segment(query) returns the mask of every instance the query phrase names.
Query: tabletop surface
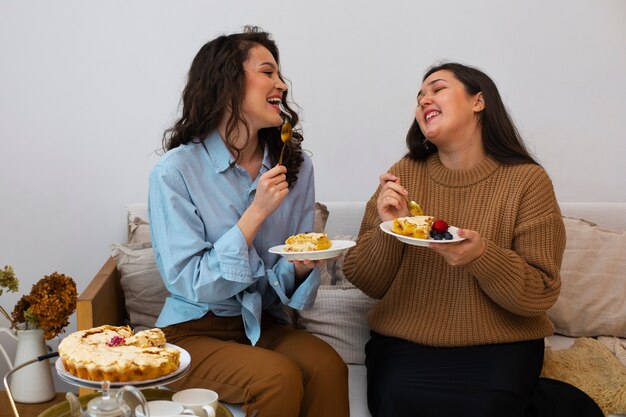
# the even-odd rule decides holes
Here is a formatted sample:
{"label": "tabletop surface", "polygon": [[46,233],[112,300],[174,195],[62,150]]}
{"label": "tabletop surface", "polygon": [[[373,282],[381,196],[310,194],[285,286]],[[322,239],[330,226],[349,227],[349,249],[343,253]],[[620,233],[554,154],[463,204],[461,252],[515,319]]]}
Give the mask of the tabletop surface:
{"label": "tabletop surface", "polygon": [[[41,413],[51,407],[61,402],[66,401],[65,397],[65,393],[57,393],[55,397],[50,401],[44,403],[32,404],[16,403],[16,407],[20,417],[36,417]],[[0,417],[15,417],[12,409],[6,391],[0,391]]]}

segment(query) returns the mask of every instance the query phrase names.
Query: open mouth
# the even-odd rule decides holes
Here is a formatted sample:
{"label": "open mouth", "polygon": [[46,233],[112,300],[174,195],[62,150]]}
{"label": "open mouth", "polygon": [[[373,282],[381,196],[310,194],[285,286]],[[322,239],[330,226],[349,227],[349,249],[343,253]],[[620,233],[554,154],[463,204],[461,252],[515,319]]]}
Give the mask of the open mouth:
{"label": "open mouth", "polygon": [[441,114],[440,112],[436,111],[432,111],[425,115],[425,121],[428,122],[435,117]]}
{"label": "open mouth", "polygon": [[276,106],[280,106],[280,105],[282,101],[280,98],[276,97],[270,97],[272,98],[268,98],[267,101],[269,103],[272,105]]}

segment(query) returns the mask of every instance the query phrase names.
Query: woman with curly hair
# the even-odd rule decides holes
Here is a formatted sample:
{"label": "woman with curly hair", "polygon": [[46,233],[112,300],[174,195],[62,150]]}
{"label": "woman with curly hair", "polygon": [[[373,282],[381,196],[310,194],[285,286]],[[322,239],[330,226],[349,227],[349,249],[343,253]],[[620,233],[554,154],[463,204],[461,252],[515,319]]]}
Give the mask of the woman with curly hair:
{"label": "woman with curly hair", "polygon": [[[278,49],[269,34],[248,26],[244,32],[218,37],[204,45],[193,60],[183,94],[181,118],[164,135],[164,155],[151,172],[149,190],[149,215],[156,262],[170,294],[156,324],[164,330],[168,341],[186,349],[191,355],[191,371],[186,377],[173,384],[173,388],[202,387],[217,391],[223,401],[242,404],[247,416],[349,416],[347,367],[334,349],[318,338],[290,326],[283,306],[304,310],[313,304],[319,282],[318,261],[288,261],[267,251],[272,246],[283,243],[288,236],[313,229],[315,202],[312,160],[301,150],[302,136],[298,128],[298,115],[287,102],[287,88],[280,71]],[[293,137],[287,144],[282,165],[277,163],[283,146],[280,131],[284,120],[295,127]]]}

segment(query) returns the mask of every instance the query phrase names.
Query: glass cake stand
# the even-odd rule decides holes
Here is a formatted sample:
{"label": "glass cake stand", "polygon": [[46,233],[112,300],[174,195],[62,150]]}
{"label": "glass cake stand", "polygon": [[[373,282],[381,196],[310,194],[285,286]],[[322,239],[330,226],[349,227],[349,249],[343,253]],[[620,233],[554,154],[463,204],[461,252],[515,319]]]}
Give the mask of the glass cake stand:
{"label": "glass cake stand", "polygon": [[[38,417],[133,417],[134,411],[128,413],[128,409],[133,411],[137,405],[152,400],[162,399],[171,400],[172,390],[153,389],[169,384],[182,378],[190,371],[191,359],[187,351],[175,345],[167,343],[166,346],[180,351],[180,363],[178,369],[172,373],[159,378],[149,380],[120,382],[93,381],[80,378],[68,373],[59,357],[55,363],[55,368],[60,379],[67,383],[78,387],[92,389],[100,392],[93,394],[88,394],[77,398],[78,402],[69,398],[67,402],[56,404]],[[224,405],[220,403],[216,411],[218,417],[233,417],[233,413]],[[124,391],[130,391],[135,395],[122,397],[126,402],[127,407],[118,407],[120,393]],[[142,401],[131,403],[132,398],[141,398]],[[119,391],[115,395],[109,393],[109,389]]]}

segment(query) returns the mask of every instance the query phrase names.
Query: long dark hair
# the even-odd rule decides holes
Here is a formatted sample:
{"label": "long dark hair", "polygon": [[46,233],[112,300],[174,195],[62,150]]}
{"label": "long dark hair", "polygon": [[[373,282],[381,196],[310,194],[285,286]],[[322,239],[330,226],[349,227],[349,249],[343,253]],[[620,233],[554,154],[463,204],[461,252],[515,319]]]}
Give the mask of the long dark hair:
{"label": "long dark hair", "polygon": [[[530,154],[526,147],[503,102],[495,83],[484,72],[472,67],[457,63],[442,63],[428,69],[423,77],[422,82],[435,72],[442,70],[449,70],[465,87],[467,94],[472,95],[482,92],[486,108],[478,114],[483,143],[486,153],[503,164],[539,163]],[[409,151],[406,156],[414,160],[425,160],[430,155],[437,152],[436,146],[428,141],[428,143],[416,120],[413,120],[406,137],[406,141]]]}
{"label": "long dark hair", "polygon": [[[211,132],[215,130],[228,109],[230,115],[226,123],[225,143],[234,154],[236,160],[247,143],[241,148],[234,145],[234,135],[238,124],[242,123],[249,135],[250,130],[241,112],[240,106],[245,94],[245,74],[243,65],[253,47],[259,45],[266,47],[279,65],[279,51],[270,34],[254,26],[246,26],[242,33],[220,36],[205,44],[196,55],[189,70],[187,83],[182,94],[182,114],[175,124],[163,133],[163,150],[167,151],[192,141],[200,142]],[[288,142],[283,158],[284,164],[287,168],[287,181],[291,187],[297,179],[297,174],[303,159],[301,145],[303,138],[299,125],[299,116],[289,105],[287,101],[288,90],[282,94],[281,117],[293,126],[293,138]],[[258,136],[260,146],[267,145],[273,162],[277,163],[282,146],[279,127],[259,129]],[[283,76],[279,73],[280,79],[284,81]]]}

